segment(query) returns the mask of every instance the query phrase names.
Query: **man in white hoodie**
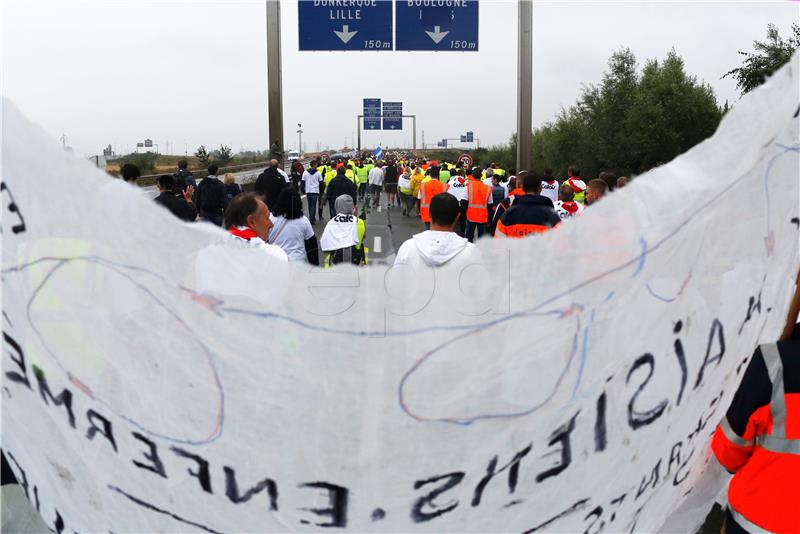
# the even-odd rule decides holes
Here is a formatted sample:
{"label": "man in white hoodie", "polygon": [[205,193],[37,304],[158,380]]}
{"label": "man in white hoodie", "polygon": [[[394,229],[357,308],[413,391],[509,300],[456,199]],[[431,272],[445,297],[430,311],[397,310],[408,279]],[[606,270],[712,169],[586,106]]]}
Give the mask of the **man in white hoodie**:
{"label": "man in white hoodie", "polygon": [[405,264],[414,268],[423,267],[465,267],[471,264],[483,264],[479,249],[465,238],[458,235],[453,231],[461,216],[459,201],[451,193],[441,193],[432,197],[430,204],[431,225],[429,230],[416,234],[410,239],[404,242],[397,253],[395,264]]}

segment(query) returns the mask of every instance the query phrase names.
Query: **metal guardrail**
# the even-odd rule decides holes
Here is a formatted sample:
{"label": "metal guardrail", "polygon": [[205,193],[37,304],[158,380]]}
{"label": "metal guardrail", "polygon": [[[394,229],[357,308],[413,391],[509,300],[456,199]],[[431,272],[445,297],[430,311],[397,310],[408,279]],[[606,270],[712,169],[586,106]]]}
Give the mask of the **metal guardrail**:
{"label": "metal guardrail", "polygon": [[[262,169],[269,166],[269,161],[260,162],[223,167],[219,168],[218,176],[229,172],[240,172],[253,169]],[[161,174],[147,175],[140,176],[136,181],[137,185],[144,187],[152,186],[157,183],[158,177],[164,174],[174,174],[172,173],[159,173]],[[206,173],[205,169],[188,170],[194,174],[195,172],[202,173]]]}

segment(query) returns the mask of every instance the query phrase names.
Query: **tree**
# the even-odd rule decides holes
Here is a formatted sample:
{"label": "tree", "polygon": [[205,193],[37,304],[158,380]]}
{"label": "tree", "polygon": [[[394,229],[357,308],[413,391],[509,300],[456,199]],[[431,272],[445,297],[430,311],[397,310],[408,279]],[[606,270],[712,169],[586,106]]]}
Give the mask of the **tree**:
{"label": "tree", "polygon": [[555,120],[537,129],[532,136],[534,168],[552,167],[557,174],[563,176],[568,166],[574,164],[582,170],[582,176],[588,179],[606,170],[621,174],[638,174],[651,168],[659,162],[667,162],[714,133],[722,114],[711,87],[685,72],[683,61],[673,49],[663,61],[653,60],[646,62],[640,75],[635,57],[629,49],[622,49],[612,54],[600,85],[585,86],[577,104],[561,111]]}
{"label": "tree", "polygon": [[137,167],[143,175],[150,173],[155,172],[155,166],[158,156],[156,153],[149,151],[142,153],[140,152],[136,153],[131,153],[117,160],[116,162],[121,168],[124,164],[129,163],[136,165]]}
{"label": "tree", "polygon": [[201,145],[194,154],[199,159],[203,166],[207,166],[210,158],[206,148],[204,145]]}
{"label": "tree", "polygon": [[771,75],[790,60],[795,50],[800,49],[800,25],[792,24],[792,35],[786,40],[780,36],[777,27],[773,24],[769,24],[767,28],[767,42],[754,41],[753,46],[755,52],[738,51],[744,58],[742,66],[731,70],[722,77],[732,77],[736,79],[738,87],[743,95],[760,85]]}
{"label": "tree", "polygon": [[232,150],[229,146],[225,145],[220,145],[220,149],[213,151],[214,163],[221,167],[229,163],[233,159]]}

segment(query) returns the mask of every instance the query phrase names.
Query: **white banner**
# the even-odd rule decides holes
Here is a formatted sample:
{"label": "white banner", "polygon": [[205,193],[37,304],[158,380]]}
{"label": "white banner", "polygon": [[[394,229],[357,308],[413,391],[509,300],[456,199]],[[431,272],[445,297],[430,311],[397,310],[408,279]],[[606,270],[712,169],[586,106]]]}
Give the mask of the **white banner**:
{"label": "white banner", "polygon": [[300,264],[281,265],[204,224],[184,224],[142,194],[62,150],[7,101],[3,101],[3,389],[2,447],[30,500],[53,529],[69,531],[445,531],[588,532],[655,531],[688,494],[716,489],[695,485],[711,458],[708,440],[728,404],[755,345],[777,339],[783,327],[800,263],[798,56],[774,78],[733,107],[713,138],[589,208],[583,216],[546,234],[522,240],[481,240],[484,264],[434,272],[386,267],[319,269]]}

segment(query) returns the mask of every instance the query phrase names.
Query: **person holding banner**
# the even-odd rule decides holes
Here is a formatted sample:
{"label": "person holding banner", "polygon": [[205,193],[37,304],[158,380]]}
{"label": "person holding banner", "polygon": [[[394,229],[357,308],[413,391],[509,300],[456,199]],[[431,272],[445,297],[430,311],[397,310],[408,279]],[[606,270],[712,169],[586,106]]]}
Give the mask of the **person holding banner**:
{"label": "person holding banner", "polygon": [[[800,325],[796,325],[791,336],[784,335],[784,341],[762,345],[757,348],[750,361],[726,415],[718,425],[713,436],[711,447],[720,464],[734,475],[728,489],[729,506],[726,511],[725,532],[731,534],[746,532],[800,532],[800,512],[798,508],[798,484],[800,480]],[[798,292],[790,316],[791,326],[797,317],[800,292]],[[788,325],[785,334],[791,331]]]}

